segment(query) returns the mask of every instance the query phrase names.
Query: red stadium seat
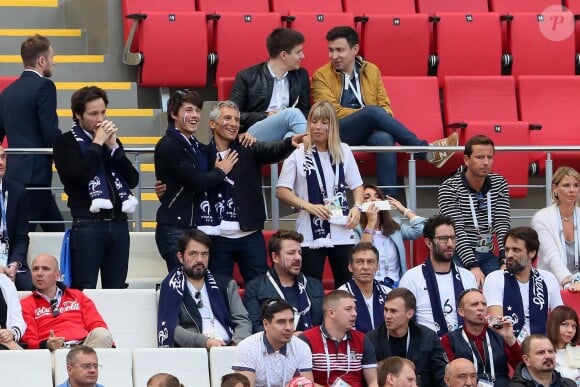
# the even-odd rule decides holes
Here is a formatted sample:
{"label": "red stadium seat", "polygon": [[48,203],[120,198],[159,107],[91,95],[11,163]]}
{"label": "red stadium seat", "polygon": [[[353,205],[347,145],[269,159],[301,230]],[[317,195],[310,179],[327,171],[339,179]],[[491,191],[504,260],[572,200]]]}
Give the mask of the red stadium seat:
{"label": "red stadium seat", "polygon": [[[430,142],[442,138],[444,134],[440,105],[440,100],[438,82],[435,77],[388,77],[382,76],[383,82],[390,99],[395,118],[403,124],[420,138]],[[449,161],[445,166],[440,169],[423,160],[418,160],[416,164],[417,168],[417,176],[450,176],[459,166],[458,162]],[[407,165],[408,154],[398,153],[398,167],[397,172],[398,176],[408,176],[408,169]]]}
{"label": "red stadium seat", "polygon": [[[148,12],[145,19],[141,20],[138,28],[139,44],[139,51],[142,57],[139,81],[140,86],[161,87],[202,87],[206,86],[208,55],[207,48],[206,21],[205,12],[164,12]],[[195,47],[195,49],[184,49],[184,47]],[[172,63],[168,70],[168,61]]]}
{"label": "red stadium seat", "polygon": [[488,7],[487,0],[417,0],[417,12],[422,13],[433,14],[443,12],[456,12],[460,13],[473,12],[488,12]]}
{"label": "red stadium seat", "polygon": [[0,92],[17,79],[19,78],[15,76],[1,76],[0,79]]}
{"label": "red stadium seat", "polygon": [[[533,124],[541,124],[541,130],[534,130],[530,132],[530,145],[563,145],[580,144],[580,92],[580,77],[576,76],[521,76],[516,78],[519,113],[519,118]],[[567,165],[580,170],[580,157],[577,152],[560,152],[551,154],[554,164],[554,170],[557,166]],[[531,161],[539,161],[540,173],[544,168],[545,153],[534,153]]]}
{"label": "red stadium seat", "polygon": [[[236,282],[240,288],[241,293],[239,294],[243,297],[243,292],[244,282],[243,278],[239,270],[239,267],[237,263],[234,264],[233,278]],[[264,238],[266,250],[267,255],[268,247],[268,242],[272,236],[278,230],[262,230],[262,231]],[[269,266],[271,264],[270,259],[268,256],[266,258]]]}
{"label": "red stadium seat", "polygon": [[571,292],[568,290],[561,290],[561,295],[564,305],[566,305],[572,308],[577,311],[579,311],[580,309],[580,293],[575,293]]}
{"label": "red stadium seat", "polygon": [[[447,125],[457,126],[461,122],[460,139],[461,143],[465,143],[468,139],[477,134],[482,134],[491,138],[497,146],[502,145],[529,145],[529,123],[518,121],[515,87],[515,81],[513,77],[503,76],[481,76],[477,77],[449,76],[444,79],[444,108]],[[522,186],[529,184],[528,173],[529,156],[527,152],[500,152],[494,156],[493,171],[503,175],[510,186],[510,197],[527,197],[527,187]]]}
{"label": "red stadium seat", "polygon": [[499,15],[494,13],[458,14],[442,13],[437,15],[440,19],[435,25],[436,49],[439,60],[437,74],[441,83],[446,75],[501,75],[502,62],[501,24]]}
{"label": "red stadium seat", "polygon": [[414,0],[383,0],[379,1],[373,0],[343,0],[343,6],[344,12],[352,13],[356,16],[367,15],[390,14],[411,14],[415,13],[415,4]]}
{"label": "red stadium seat", "polygon": [[341,13],[343,10],[341,0],[326,0],[306,1],[284,0],[271,0],[271,11],[276,12],[282,15],[286,15],[306,12],[311,13]]}
{"label": "red stadium seat", "polygon": [[218,78],[216,83],[217,85],[218,100],[222,101],[227,100],[229,99],[231,91],[232,90],[235,79],[235,77],[220,77],[222,78]]}
{"label": "red stadium seat", "polygon": [[208,13],[235,12],[269,12],[269,0],[242,0],[244,1],[236,0],[195,0],[196,4],[196,10]]}
{"label": "red stadium seat", "polygon": [[556,3],[554,0],[524,0],[526,1],[518,0],[489,0],[490,11],[501,13],[528,12],[533,12],[535,13],[542,12],[549,7],[553,7],[553,11],[562,11],[561,2]]}
{"label": "red stadium seat", "polygon": [[[305,58],[300,65],[307,70],[310,75],[320,67],[328,62],[328,50],[326,36],[327,32],[332,28],[336,26],[349,26],[354,28],[354,16],[349,13],[303,13],[293,12],[288,21],[288,27],[299,31],[304,34],[306,40],[305,49]],[[308,2],[298,2],[301,3],[310,3]]]}
{"label": "red stadium seat", "polygon": [[543,14],[531,13],[518,13],[510,15],[513,19],[508,22],[508,30],[509,50],[513,59],[511,75],[575,75],[575,49],[574,26],[574,16],[568,12],[562,13],[547,13]]}
{"label": "red stadium seat", "polygon": [[394,14],[390,15],[368,15],[362,27],[361,42],[361,54],[369,61],[380,67],[383,76],[426,76],[428,72],[429,45],[431,25],[427,14]]}
{"label": "red stadium seat", "polygon": [[[265,44],[266,38],[274,29],[280,27],[281,23],[279,14],[275,13],[219,13],[219,18],[210,22],[215,34],[215,53],[217,57],[216,79],[224,77],[232,77],[236,75],[238,71],[265,60],[268,56]],[[239,42],[253,42],[252,48],[246,44],[242,44]]]}
{"label": "red stadium seat", "polygon": [[[580,0],[564,0],[564,3],[568,10],[572,12],[575,15],[580,15]],[[577,19],[576,22],[575,26],[576,46],[576,52],[580,54],[580,19]]]}

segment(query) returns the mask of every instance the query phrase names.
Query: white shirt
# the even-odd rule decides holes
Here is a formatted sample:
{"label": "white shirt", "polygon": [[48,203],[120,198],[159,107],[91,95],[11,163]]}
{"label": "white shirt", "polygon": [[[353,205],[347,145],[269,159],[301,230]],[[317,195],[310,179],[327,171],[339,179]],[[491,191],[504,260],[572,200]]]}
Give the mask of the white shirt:
{"label": "white shirt", "polygon": [[377,272],[374,279],[383,282],[385,277],[388,277],[395,281],[400,281],[400,263],[397,248],[395,244],[390,237],[386,236],[381,233],[373,235],[373,245],[379,250],[379,263]]}
{"label": "white shirt", "polygon": [[[422,264],[407,271],[401,279],[399,286],[409,289],[415,296],[417,301],[416,316],[416,323],[424,325],[436,332],[436,328],[431,306],[430,294],[422,270]],[[437,285],[439,290],[441,305],[443,311],[448,325],[454,325],[458,322],[457,318],[455,296],[452,277],[452,272],[442,274],[436,274]],[[459,266],[458,269],[464,289],[477,288],[477,282],[473,274],[468,270]]]}
{"label": "white shirt", "polygon": [[230,339],[228,333],[222,324],[215,317],[211,308],[211,305],[205,283],[199,292],[200,292],[200,299],[196,299],[194,296],[197,292],[194,286],[188,281],[186,281],[187,286],[190,293],[193,298],[194,303],[201,301],[204,307],[198,308],[202,321],[202,325],[201,330],[204,335],[210,338],[221,338],[224,342],[228,342]]}
{"label": "white shirt", "polygon": [[[304,169],[305,155],[302,144],[284,162],[277,186],[291,189],[297,196],[304,200],[308,200],[308,190],[305,170]],[[362,185],[363,183],[359,170],[351,150],[347,144],[341,143],[341,147],[343,155],[343,165],[346,185],[352,190]],[[354,235],[353,231],[348,229],[344,226],[330,223],[331,240],[336,245],[349,245],[354,244]],[[296,221],[296,230],[301,233],[304,237],[303,247],[309,247],[312,243],[313,239],[310,221],[310,215],[306,210],[301,210]],[[326,186],[330,196],[334,194],[334,169],[330,162],[328,152],[319,152],[322,167]]]}
{"label": "white shirt", "polygon": [[569,366],[568,363],[566,351],[570,347],[570,343],[563,349],[558,349],[556,352],[556,371],[560,372],[561,376],[574,380],[580,386],[580,368],[574,368]]}
{"label": "white shirt", "polygon": [[[374,296],[375,298],[374,290],[374,286],[372,295],[368,298],[363,295],[364,300],[365,298],[365,303],[371,317],[370,321],[370,325],[371,325],[373,329],[376,328],[374,324],[374,317],[373,319],[374,313]],[[391,290],[390,288],[382,284],[380,284],[382,290],[384,294],[388,294]],[[349,288],[348,290],[347,284],[343,284],[336,290],[342,290],[346,291],[350,293]]]}
{"label": "white shirt", "polygon": [[[484,295],[487,301],[488,307],[493,306],[499,306],[503,308],[503,300],[505,283],[503,270],[496,270],[489,274],[486,278],[483,288]],[[550,311],[556,307],[563,304],[560,292],[560,287],[558,282],[553,274],[547,271],[538,268],[541,278],[545,281],[548,292],[548,307]],[[526,317],[525,326],[530,333],[529,293],[529,282],[522,283],[518,281],[524,313]]]}
{"label": "white shirt", "polygon": [[290,94],[288,78],[288,72],[286,72],[280,77],[276,76],[268,63],[267,66],[270,73],[273,78],[273,87],[272,94],[269,105],[266,112],[274,111],[278,111],[288,107],[289,105],[289,94]]}

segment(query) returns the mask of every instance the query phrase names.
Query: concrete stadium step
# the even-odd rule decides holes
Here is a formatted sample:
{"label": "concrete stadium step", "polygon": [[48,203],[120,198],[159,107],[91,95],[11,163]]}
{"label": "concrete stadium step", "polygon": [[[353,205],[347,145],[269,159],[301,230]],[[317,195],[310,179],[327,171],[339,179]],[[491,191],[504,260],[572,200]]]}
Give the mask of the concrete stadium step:
{"label": "concrete stadium step", "polygon": [[[163,115],[160,110],[153,109],[115,108],[107,109],[107,115],[110,120],[114,121],[119,130],[119,136],[158,136],[166,129],[161,127],[161,120]],[[72,123],[72,113],[69,106],[68,108],[60,108],[56,110],[59,117],[59,125],[62,131],[67,131]]]}
{"label": "concrete stadium step", "polygon": [[19,54],[21,43],[28,37],[37,33],[50,39],[52,46],[56,53],[60,55],[69,54],[88,54],[88,43],[85,30],[77,29],[41,29],[37,28],[17,29],[8,29],[4,28],[0,30],[0,46],[2,54]]}
{"label": "concrete stadium step", "polygon": [[126,82],[111,82],[83,81],[81,82],[55,82],[57,90],[57,105],[59,109],[68,109],[70,106],[70,100],[73,93],[77,90],[85,86],[96,86],[104,89],[107,93],[109,101],[109,106],[113,108],[133,108],[138,104],[137,87],[136,83]]}
{"label": "concrete stadium step", "polygon": [[59,6],[59,0],[0,0],[0,25],[4,28],[20,28],[23,26],[34,26],[38,28],[60,28],[65,25],[65,18],[63,10]]}

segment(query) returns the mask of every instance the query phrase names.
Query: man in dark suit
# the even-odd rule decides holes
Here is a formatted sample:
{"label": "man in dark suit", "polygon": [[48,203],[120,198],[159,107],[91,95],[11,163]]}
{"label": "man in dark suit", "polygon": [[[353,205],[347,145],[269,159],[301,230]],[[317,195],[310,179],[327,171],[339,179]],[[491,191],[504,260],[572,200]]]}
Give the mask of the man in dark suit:
{"label": "man in dark suit", "polygon": [[[7,136],[11,147],[18,148],[52,148],[53,142],[61,133],[58,127],[58,118],[56,112],[56,87],[50,79],[54,66],[54,52],[48,39],[39,35],[34,35],[21,44],[21,55],[24,67],[21,77],[6,88],[0,96],[0,142]],[[8,177],[30,188],[50,187],[52,178],[52,155],[12,155],[7,172]],[[31,219],[41,221],[63,221],[50,189],[32,189],[28,194]],[[41,225],[44,231],[64,231],[63,224],[45,224]],[[36,224],[30,224],[30,231],[34,231]]]}
{"label": "man in dark suit", "polygon": [[14,282],[18,290],[32,290],[31,274],[27,262],[27,256],[29,244],[28,227],[29,216],[27,194],[25,187],[18,183],[5,177],[7,156],[1,145],[0,148],[0,259],[0,273],[3,273]]}

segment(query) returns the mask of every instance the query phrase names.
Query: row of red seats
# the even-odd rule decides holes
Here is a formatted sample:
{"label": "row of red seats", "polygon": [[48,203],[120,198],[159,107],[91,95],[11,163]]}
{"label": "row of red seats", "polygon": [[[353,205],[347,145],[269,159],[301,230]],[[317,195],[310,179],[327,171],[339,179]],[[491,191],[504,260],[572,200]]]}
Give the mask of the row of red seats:
{"label": "row of red seats", "polygon": [[433,14],[439,12],[485,12],[489,11],[502,13],[511,12],[542,12],[549,7],[560,7],[565,6],[575,12],[580,14],[580,1],[576,0],[454,0],[329,0],[304,1],[286,0],[177,0],[161,2],[157,0],[137,0],[143,10],[156,11],[165,11],[169,9],[173,11],[201,11],[210,13],[219,12],[275,12],[285,15],[297,12],[332,13],[348,12],[358,16],[374,14],[411,13],[415,12]]}

